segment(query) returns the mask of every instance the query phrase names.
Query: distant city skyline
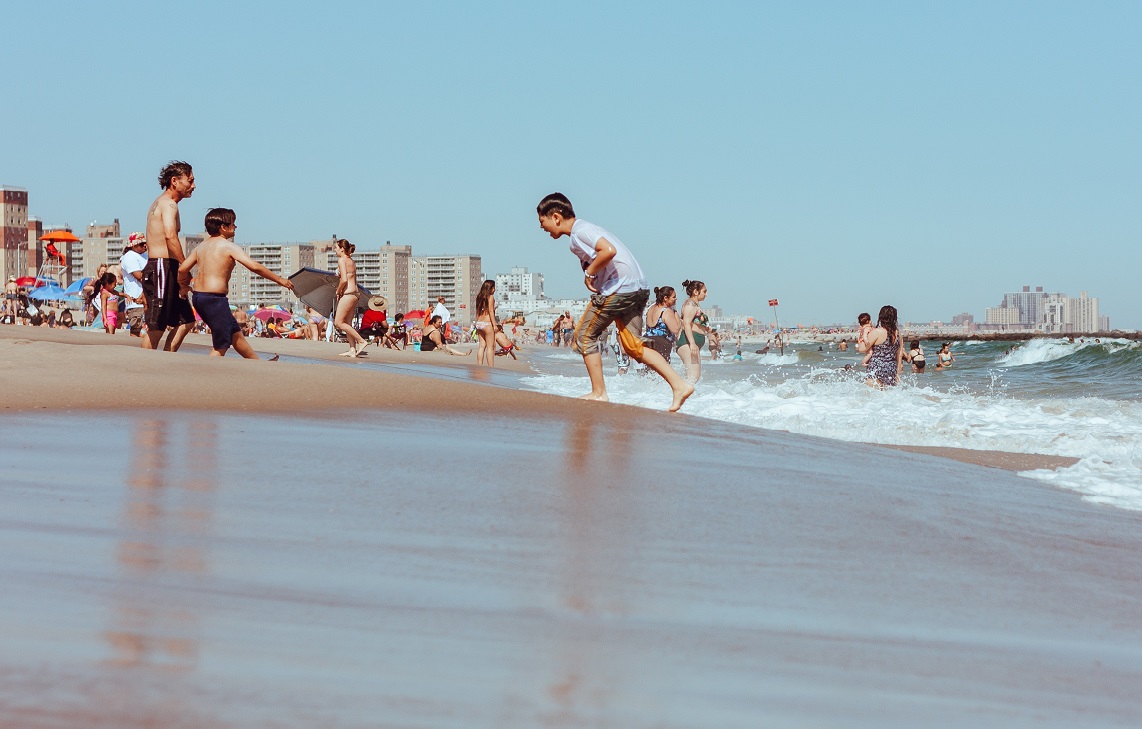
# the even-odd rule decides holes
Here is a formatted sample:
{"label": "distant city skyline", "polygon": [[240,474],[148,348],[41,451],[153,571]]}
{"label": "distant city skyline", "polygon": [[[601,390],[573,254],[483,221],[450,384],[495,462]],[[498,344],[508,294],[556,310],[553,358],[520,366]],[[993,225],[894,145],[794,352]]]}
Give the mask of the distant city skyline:
{"label": "distant city skyline", "polygon": [[[544,273],[549,296],[583,296],[577,264],[564,243],[541,233],[533,212],[540,197],[555,190],[568,194],[581,217],[606,227],[632,249],[655,286],[701,278],[726,311],[761,313],[768,298],[780,298],[783,318],[808,324],[835,322],[892,302],[907,321],[943,320],[966,309],[979,319],[1000,293],[1032,280],[1052,291],[1095,291],[1117,326],[1142,329],[1138,208],[1142,188],[1142,96],[1133,92],[1142,63],[1142,4],[933,3],[727,3],[653,7],[585,1],[559,11],[558,23],[539,23],[533,3],[250,5],[205,1],[194,6],[76,6],[61,14],[52,4],[20,3],[4,9],[6,57],[5,118],[0,153],[0,182],[29,189],[32,213],[50,224],[119,218],[125,230],[139,230],[164,163],[181,158],[194,164],[199,190],[182,205],[184,230],[199,230],[206,208],[225,205],[238,211],[240,241],[317,240],[336,232],[360,245],[391,241],[426,251],[480,251],[487,272],[523,265]],[[112,52],[104,39],[152,38],[157,26],[179,62],[130,46]],[[605,51],[588,52],[578,41],[604,38]],[[50,29],[54,53],[35,29]]]}
{"label": "distant city skyline", "polygon": [[[983,313],[967,311],[924,320],[901,318],[915,324],[938,322],[958,324],[956,320],[966,314],[975,319],[977,324],[997,324],[1031,326],[1030,319],[1046,316],[1048,312],[1043,303],[1038,301],[1033,305],[1019,307],[1019,316],[1004,318],[997,312],[1001,307],[1013,306],[1012,297],[1018,295],[1017,286],[998,294],[1001,303],[994,307],[984,307]],[[501,288],[509,282],[522,288],[524,293],[531,294],[533,286],[537,287],[539,298],[544,298],[544,272],[531,270],[526,266],[513,265],[504,271],[484,270],[483,274],[488,278],[495,279]],[[332,235],[326,239],[238,242],[247,247],[288,247],[317,246],[318,260],[302,260],[295,255],[301,265],[316,265],[320,267],[335,268],[333,255],[326,256],[332,249]],[[1063,334],[1072,331],[1094,331],[1105,327],[1090,327],[1074,324],[1069,328],[1065,319],[1070,316],[1068,307],[1075,298],[1088,298],[1088,290],[1080,290],[1080,297],[1068,297],[1065,291],[1048,292],[1049,296],[1062,297],[1048,302],[1055,307],[1050,310],[1052,330]],[[397,309],[414,308],[414,299],[427,295],[423,284],[410,293],[403,283],[400,289],[390,288],[387,278],[381,278],[382,268],[377,268],[376,290],[398,304]],[[124,235],[119,219],[115,217],[111,223],[100,223],[99,219],[92,220],[86,225],[84,241],[94,238],[113,238],[121,246]],[[385,248],[407,249],[404,255],[411,256],[411,246],[392,246],[392,240],[386,240],[382,243],[362,243],[356,245],[360,253],[376,253]],[[1094,313],[1088,312],[1084,322],[1110,319],[1106,308],[1100,308],[1100,296],[1092,296]],[[231,294],[237,300],[248,300],[241,287],[251,285],[248,275],[243,274],[234,279]],[[84,262],[86,256],[79,254],[78,259],[80,267],[67,282],[88,274],[101,260]],[[732,315],[752,316],[761,319],[767,318],[768,307],[756,310],[728,311]],[[63,229],[74,230],[68,223],[58,226],[43,226],[38,216],[28,214],[27,221],[40,221],[39,230]],[[1021,284],[1022,293],[1042,294],[1045,288],[1040,285]],[[546,297],[554,300],[583,299],[586,293]],[[104,245],[106,261],[113,262],[117,255],[111,255],[115,245]],[[272,265],[267,261],[260,261],[279,273],[287,275],[291,272],[280,265]],[[187,232],[183,235],[195,241],[204,237],[205,232]],[[835,321],[807,322],[811,325],[831,325],[848,323],[839,319]],[[431,257],[442,258],[451,257],[438,252],[415,257],[422,260]],[[465,266],[465,278],[478,274]],[[1111,326],[1120,329],[1133,329],[1110,321]],[[84,244],[77,244],[74,251],[86,251]],[[465,292],[463,299],[471,298],[475,293]],[[265,301],[278,301],[281,297],[271,296]],[[783,325],[803,324],[807,323],[785,321]],[[505,300],[504,291],[497,296]],[[273,260],[280,258],[280,254],[274,254]],[[376,265],[381,265],[378,257]]]}

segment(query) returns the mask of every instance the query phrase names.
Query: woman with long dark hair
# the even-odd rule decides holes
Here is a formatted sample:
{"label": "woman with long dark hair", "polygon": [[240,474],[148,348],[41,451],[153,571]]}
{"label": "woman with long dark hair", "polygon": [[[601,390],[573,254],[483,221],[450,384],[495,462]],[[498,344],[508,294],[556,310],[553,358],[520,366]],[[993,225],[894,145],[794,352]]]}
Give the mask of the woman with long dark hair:
{"label": "woman with long dark hair", "polygon": [[858,351],[871,353],[866,366],[868,374],[867,385],[880,388],[898,385],[904,352],[902,336],[898,328],[898,316],[896,308],[890,305],[884,305],[880,310],[876,327],[866,334],[864,342],[858,344]]}
{"label": "woman with long dark hair", "polygon": [[677,301],[677,294],[674,288],[670,286],[654,287],[655,303],[650,306],[645,316],[646,327],[644,338],[649,345],[669,362],[674,343],[681,328],[681,323],[674,307]]}
{"label": "woman with long dark hair", "polygon": [[357,310],[361,294],[356,281],[356,265],[352,258],[355,246],[345,239],[339,239],[336,244],[338,259],[338,275],[339,281],[336,293],[336,304],[334,320],[334,326],[344,334],[351,348],[339,356],[358,357],[369,344],[352,326],[351,321]]}
{"label": "woman with long dark hair", "polygon": [[485,363],[490,367],[494,366],[494,358],[497,328],[494,304],[495,280],[485,280],[477,295],[475,303],[476,317],[475,326],[479,339],[477,355],[477,364]]}

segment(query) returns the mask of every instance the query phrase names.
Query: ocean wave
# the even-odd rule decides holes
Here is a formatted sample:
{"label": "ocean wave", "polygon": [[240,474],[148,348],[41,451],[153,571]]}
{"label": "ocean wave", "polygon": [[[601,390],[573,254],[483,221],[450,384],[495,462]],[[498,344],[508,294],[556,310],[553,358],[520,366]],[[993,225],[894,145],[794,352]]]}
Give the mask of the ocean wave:
{"label": "ocean wave", "polygon": [[1142,343],[1121,339],[1110,339],[1097,342],[1093,340],[1073,341],[1066,339],[1049,339],[1042,338],[1031,340],[1018,346],[1013,350],[999,357],[997,361],[998,366],[1015,367],[1046,363],[1072,356],[1082,352],[1096,355],[1110,355],[1122,352],[1142,354]]}
{"label": "ocean wave", "polygon": [[[1082,493],[1085,499],[1142,511],[1142,403],[1115,401],[1089,397],[1055,398],[1025,400],[1009,397],[999,388],[986,393],[946,392],[909,383],[884,391],[866,387],[862,373],[823,368],[776,383],[755,374],[736,382],[704,383],[686,405],[686,413],[722,421],[857,442],[950,447],[1070,456],[1082,459],[1077,465],[1056,471],[1024,474]],[[612,401],[658,409],[664,408],[667,392],[657,377],[608,377],[608,391]],[[548,393],[576,396],[590,389],[586,377],[543,375],[524,379],[525,386]]]}

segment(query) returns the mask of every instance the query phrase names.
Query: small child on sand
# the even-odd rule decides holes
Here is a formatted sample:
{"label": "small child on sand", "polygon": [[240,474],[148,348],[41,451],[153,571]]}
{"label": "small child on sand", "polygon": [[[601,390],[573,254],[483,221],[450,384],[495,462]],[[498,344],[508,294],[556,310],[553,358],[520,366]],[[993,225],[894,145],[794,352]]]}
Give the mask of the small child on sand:
{"label": "small child on sand", "polygon": [[115,288],[117,281],[115,274],[109,271],[104,273],[98,283],[99,289],[100,308],[106,333],[115,334],[118,328],[119,306],[120,297]]}
{"label": "small child on sand", "polygon": [[200,243],[180,265],[178,271],[180,285],[189,286],[193,267],[199,266],[198,276],[194,280],[193,305],[211,331],[212,341],[211,356],[223,356],[231,346],[245,359],[260,359],[245,338],[230,308],[228,297],[230,277],[236,261],[251,271],[289,290],[293,289],[292,283],[252,260],[245,251],[233,242],[236,229],[236,214],[232,209],[215,208],[208,211],[205,217],[205,228],[210,237]]}
{"label": "small child on sand", "polygon": [[649,285],[635,257],[618,238],[601,227],[577,218],[569,199],[561,193],[552,193],[543,198],[537,206],[540,227],[554,239],[567,235],[570,239],[570,249],[580,260],[586,288],[591,292],[590,302],[572,335],[572,349],[582,355],[591,383],[591,391],[581,399],[607,401],[601,350],[609,325],[615,323],[623,350],[637,361],[648,366],[665,379],[672,389],[671,411],[677,411],[694,390],[666,361],[660,354],[643,343],[643,313],[649,298]]}

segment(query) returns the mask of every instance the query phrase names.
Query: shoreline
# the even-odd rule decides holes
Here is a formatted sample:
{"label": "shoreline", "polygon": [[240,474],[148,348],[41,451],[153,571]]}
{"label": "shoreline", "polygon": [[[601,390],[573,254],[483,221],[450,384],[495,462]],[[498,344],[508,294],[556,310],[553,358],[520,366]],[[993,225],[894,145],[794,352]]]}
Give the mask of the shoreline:
{"label": "shoreline", "polygon": [[[486,414],[524,413],[542,418],[556,411],[608,418],[675,418],[676,414],[613,403],[605,407],[571,398],[509,387],[512,377],[534,372],[525,359],[492,371],[465,358],[417,352],[369,349],[378,353],[371,364],[408,366],[395,371],[361,367],[336,355],[344,345],[300,340],[250,339],[258,354],[279,353],[284,357],[303,357],[310,362],[255,362],[233,357],[202,359],[209,348],[209,336],[192,334],[176,355],[139,349],[137,337],[25,327],[4,327],[0,329],[0,365],[10,372],[52,372],[52,377],[19,376],[7,390],[3,408],[8,412],[138,409],[250,413],[328,415],[346,411],[375,408],[412,412],[448,412]],[[946,447],[867,444],[975,465],[1014,471],[1062,468],[1078,462],[1079,458]],[[719,423],[683,413],[679,415],[702,422]],[[172,378],[187,387],[170,387]],[[656,421],[648,419],[646,427],[653,428]],[[664,407],[670,402],[664,390]]]}

